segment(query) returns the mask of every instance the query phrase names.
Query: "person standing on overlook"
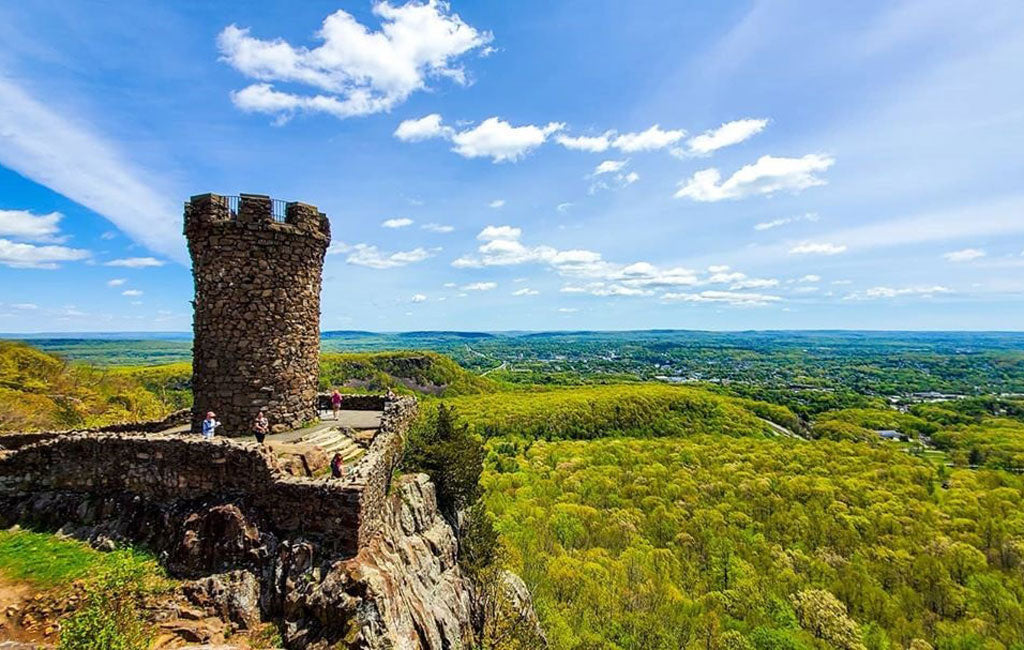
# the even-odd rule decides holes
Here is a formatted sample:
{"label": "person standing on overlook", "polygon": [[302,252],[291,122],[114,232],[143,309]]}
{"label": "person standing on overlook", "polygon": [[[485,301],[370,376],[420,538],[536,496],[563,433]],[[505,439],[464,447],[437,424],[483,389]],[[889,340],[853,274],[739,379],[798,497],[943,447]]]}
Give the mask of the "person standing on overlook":
{"label": "person standing on overlook", "polygon": [[257,442],[262,445],[264,442],[265,437],[269,431],[269,423],[263,411],[260,411],[253,423],[253,434]]}
{"label": "person standing on overlook", "polygon": [[220,422],[215,419],[215,414],[213,411],[209,411],[202,423],[202,435],[205,440],[212,440],[214,436],[216,428],[220,426]]}
{"label": "person standing on overlook", "polygon": [[331,395],[331,407],[333,412],[333,416],[336,421],[338,418],[342,399],[339,392],[336,388]]}

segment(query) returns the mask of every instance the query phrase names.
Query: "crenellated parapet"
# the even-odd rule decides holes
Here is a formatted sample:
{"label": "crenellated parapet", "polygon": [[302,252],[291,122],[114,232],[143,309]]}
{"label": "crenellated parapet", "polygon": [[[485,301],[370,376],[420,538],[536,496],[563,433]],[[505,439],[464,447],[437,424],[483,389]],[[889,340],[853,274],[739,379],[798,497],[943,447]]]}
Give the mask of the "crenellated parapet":
{"label": "crenellated parapet", "polygon": [[216,411],[223,435],[246,435],[259,411],[263,410],[275,431],[296,428],[317,417],[316,400],[318,379],[320,295],[323,260],[330,242],[329,220],[314,206],[305,203],[276,201],[265,195],[243,194],[237,197],[205,194],[192,197],[184,206],[184,230],[192,260],[195,288],[193,362],[193,430],[198,430],[206,411]]}

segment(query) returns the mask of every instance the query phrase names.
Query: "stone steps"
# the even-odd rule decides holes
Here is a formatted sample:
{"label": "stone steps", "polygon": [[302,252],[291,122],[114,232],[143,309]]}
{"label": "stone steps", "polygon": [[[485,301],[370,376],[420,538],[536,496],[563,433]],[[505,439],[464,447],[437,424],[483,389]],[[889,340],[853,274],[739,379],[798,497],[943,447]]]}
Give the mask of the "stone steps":
{"label": "stone steps", "polygon": [[338,430],[329,429],[317,433],[307,438],[303,439],[303,443],[313,444],[321,448],[331,456],[336,453],[341,453],[342,457],[345,462],[349,462],[363,454],[365,450],[351,439],[348,435]]}

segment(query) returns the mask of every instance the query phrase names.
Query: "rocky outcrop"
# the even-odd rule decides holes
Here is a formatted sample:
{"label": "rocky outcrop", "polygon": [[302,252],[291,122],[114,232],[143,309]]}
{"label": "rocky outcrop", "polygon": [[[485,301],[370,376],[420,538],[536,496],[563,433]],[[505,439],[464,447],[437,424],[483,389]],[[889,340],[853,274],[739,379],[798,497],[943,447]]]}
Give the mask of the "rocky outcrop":
{"label": "rocky outcrop", "polygon": [[354,558],[334,563],[317,583],[292,579],[295,588],[288,589],[284,606],[286,642],[300,642],[301,647],[325,649],[340,643],[342,647],[361,650],[406,649],[426,649],[433,650],[470,648],[473,640],[471,585],[458,568],[456,536],[437,510],[434,488],[425,475],[413,475],[402,478],[385,506],[385,523],[380,533]]}

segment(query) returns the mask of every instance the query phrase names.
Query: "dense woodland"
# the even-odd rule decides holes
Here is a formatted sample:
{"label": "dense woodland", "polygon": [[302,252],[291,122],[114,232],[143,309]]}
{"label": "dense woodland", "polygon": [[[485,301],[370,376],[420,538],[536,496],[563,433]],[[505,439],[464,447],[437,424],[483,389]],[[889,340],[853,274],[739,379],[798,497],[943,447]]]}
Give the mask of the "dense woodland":
{"label": "dense woodland", "polygon": [[[404,339],[455,354],[465,367],[436,352],[324,352],[320,386],[358,392],[389,389],[421,396],[422,425],[412,437],[409,465],[459,486],[487,555],[523,575],[554,649],[645,649],[678,648],[783,650],[803,648],[1024,649],[1024,398],[1016,394],[1024,383],[1022,354],[1013,336],[878,336],[859,343],[851,336],[778,337],[707,335],[720,348],[682,342],[676,332],[670,336],[606,337],[551,335],[500,342],[488,335],[409,335]],[[190,403],[188,362],[137,365],[146,345],[103,341],[70,350],[72,361],[17,343],[0,343],[0,430],[60,428],[155,417]],[[734,379],[677,384],[646,380],[680,371],[663,359],[683,359],[702,373],[734,375]],[[353,333],[325,339],[325,348],[352,350],[369,335]],[[104,350],[105,365],[83,362],[75,349]],[[536,373],[513,371],[531,357],[544,360]],[[954,397],[914,396],[926,390],[959,391]],[[898,430],[903,440],[881,440],[878,430]],[[462,467],[458,459],[470,456],[484,467]],[[489,518],[498,534],[498,551],[491,544]],[[435,426],[443,404],[448,425]],[[158,340],[161,355],[175,344]],[[381,347],[398,335],[379,335]]]}

